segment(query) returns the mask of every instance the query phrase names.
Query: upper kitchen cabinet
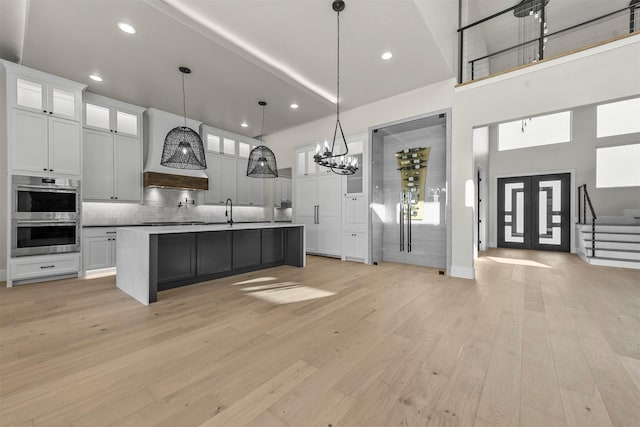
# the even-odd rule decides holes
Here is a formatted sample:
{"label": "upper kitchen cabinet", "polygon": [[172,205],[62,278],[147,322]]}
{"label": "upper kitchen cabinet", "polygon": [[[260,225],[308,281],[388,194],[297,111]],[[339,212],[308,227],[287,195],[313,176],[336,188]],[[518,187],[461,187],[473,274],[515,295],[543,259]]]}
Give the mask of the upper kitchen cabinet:
{"label": "upper kitchen cabinet", "polygon": [[141,124],[144,108],[86,92],[84,102],[85,107],[83,165],[83,200],[91,201],[142,202],[142,128]]}
{"label": "upper kitchen cabinet", "polygon": [[296,175],[301,177],[304,176],[314,175],[317,173],[321,172],[321,168],[317,166],[314,161],[314,157],[316,150],[315,145],[312,147],[306,147],[300,148],[296,150]]}
{"label": "upper kitchen cabinet", "polygon": [[12,63],[3,61],[4,66],[7,70],[7,100],[9,108],[16,108],[80,122],[81,112],[82,92],[86,86],[69,80],[54,76]]}
{"label": "upper kitchen cabinet", "polygon": [[9,164],[8,168],[11,173],[21,173],[45,175],[60,175],[79,176],[81,172],[81,130],[79,121],[81,117],[81,98],[85,85],[35,70],[6,61],[0,60],[7,97],[7,121],[6,132]]}
{"label": "upper kitchen cabinet", "polygon": [[108,98],[90,93],[85,93],[83,102],[84,106],[84,127],[133,137],[141,138],[142,118],[143,108],[128,104]]}
{"label": "upper kitchen cabinet", "polygon": [[207,162],[207,174],[209,178],[209,189],[204,192],[204,204],[224,204],[227,198],[231,198],[235,204],[260,207],[264,205],[264,183],[262,179],[250,178],[246,176],[247,162],[251,149],[261,142],[251,138],[202,124],[200,128],[200,134],[205,147]]}

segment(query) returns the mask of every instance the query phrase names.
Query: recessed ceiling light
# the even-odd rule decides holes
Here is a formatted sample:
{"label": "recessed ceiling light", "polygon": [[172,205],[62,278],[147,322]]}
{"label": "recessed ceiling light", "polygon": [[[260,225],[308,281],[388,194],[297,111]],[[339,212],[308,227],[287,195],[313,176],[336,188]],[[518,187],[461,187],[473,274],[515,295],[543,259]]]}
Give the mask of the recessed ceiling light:
{"label": "recessed ceiling light", "polygon": [[295,103],[292,103],[290,106],[290,108],[295,109],[299,108],[299,105]]}
{"label": "recessed ceiling light", "polygon": [[242,122],[241,125],[241,126],[246,128],[247,126],[248,128],[248,124],[246,122]]}
{"label": "recessed ceiling light", "polygon": [[393,54],[390,52],[384,52],[381,56],[382,59],[384,60],[388,60],[392,58]]}
{"label": "recessed ceiling light", "polygon": [[97,82],[102,82],[103,80],[100,76],[95,74],[91,74],[89,77],[93,80]]}
{"label": "recessed ceiling light", "polygon": [[119,22],[117,25],[122,31],[131,34],[135,34],[136,32],[135,28],[129,24],[123,22]]}

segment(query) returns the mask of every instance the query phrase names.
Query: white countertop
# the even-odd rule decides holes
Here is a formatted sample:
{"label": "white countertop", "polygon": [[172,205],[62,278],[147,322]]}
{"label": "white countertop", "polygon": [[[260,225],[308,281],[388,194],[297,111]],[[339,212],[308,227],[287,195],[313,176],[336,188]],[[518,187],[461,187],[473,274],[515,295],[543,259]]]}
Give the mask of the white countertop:
{"label": "white countertop", "polygon": [[233,230],[245,230],[258,229],[277,228],[300,227],[304,224],[280,223],[238,223],[231,226],[224,224],[198,225],[187,225],[157,226],[117,227],[119,231],[132,231],[142,233],[149,235],[160,234],[187,233],[194,232],[226,231]]}

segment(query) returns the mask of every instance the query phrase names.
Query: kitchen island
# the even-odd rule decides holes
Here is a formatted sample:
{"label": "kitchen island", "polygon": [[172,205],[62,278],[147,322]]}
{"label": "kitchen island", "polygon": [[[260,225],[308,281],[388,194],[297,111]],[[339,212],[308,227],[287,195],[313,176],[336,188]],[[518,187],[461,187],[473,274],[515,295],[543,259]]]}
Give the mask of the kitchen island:
{"label": "kitchen island", "polygon": [[305,267],[305,238],[304,225],[285,223],[253,224],[184,225],[149,227],[129,227],[117,229],[117,287],[145,305],[156,302],[158,291],[164,290],[223,277],[283,265]]}

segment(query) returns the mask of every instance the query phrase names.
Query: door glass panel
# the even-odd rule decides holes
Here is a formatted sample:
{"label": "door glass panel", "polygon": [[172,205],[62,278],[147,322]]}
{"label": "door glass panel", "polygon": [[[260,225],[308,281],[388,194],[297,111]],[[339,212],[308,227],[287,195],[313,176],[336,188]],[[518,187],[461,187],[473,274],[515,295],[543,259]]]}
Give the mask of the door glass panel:
{"label": "door glass panel", "polygon": [[224,154],[230,155],[234,155],[236,154],[235,145],[235,140],[224,138]]}
{"label": "door glass panel", "polygon": [[505,202],[504,230],[505,234],[504,240],[507,242],[520,243],[524,243],[524,183],[511,183],[505,184],[504,196]]}
{"label": "door glass panel", "polygon": [[43,89],[43,85],[38,83],[17,78],[17,105],[30,108],[41,110],[43,109],[42,95]]}
{"label": "door glass panel", "polygon": [[75,117],[75,95],[74,93],[56,88],[53,88],[52,93],[52,102],[53,100],[52,110],[55,114],[62,115],[70,117]]}
{"label": "door glass panel", "polygon": [[138,135],[138,119],[137,115],[130,114],[119,111],[117,111],[116,116],[116,126],[118,132],[126,133],[132,135]]}
{"label": "door glass panel", "polygon": [[239,157],[248,158],[250,153],[251,147],[248,143],[240,142],[238,144],[238,153]]}
{"label": "door glass panel", "polygon": [[307,160],[307,172],[308,174],[312,174],[317,172],[317,166],[314,160],[315,150],[316,149],[309,151],[306,152]]}
{"label": "door glass panel", "polygon": [[539,218],[539,227],[538,232],[540,244],[546,244],[557,245],[561,244],[561,214],[561,180],[551,180],[549,181],[539,181],[539,210],[538,214]]}
{"label": "door glass panel", "polygon": [[220,151],[220,139],[217,135],[207,134],[207,150],[213,152],[219,153]]}
{"label": "door glass panel", "polygon": [[109,116],[109,109],[104,107],[99,106],[87,103],[86,106],[86,125],[89,126],[108,130],[110,129]]}

